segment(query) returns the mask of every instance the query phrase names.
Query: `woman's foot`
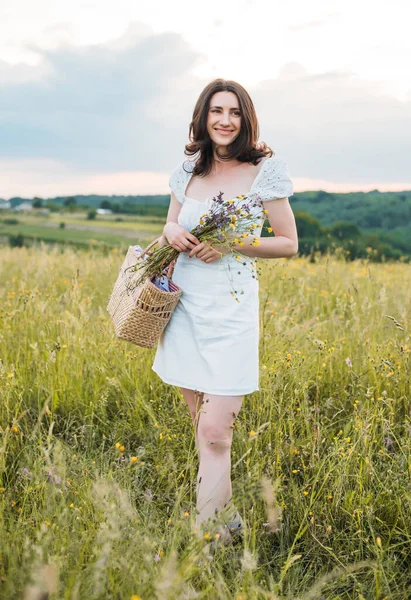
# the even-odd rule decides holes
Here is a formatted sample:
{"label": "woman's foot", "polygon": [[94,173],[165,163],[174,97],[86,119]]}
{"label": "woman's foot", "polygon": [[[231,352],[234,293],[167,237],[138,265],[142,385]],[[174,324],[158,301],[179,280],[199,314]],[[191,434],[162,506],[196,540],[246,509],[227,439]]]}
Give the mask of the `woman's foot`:
{"label": "woman's foot", "polygon": [[210,544],[210,550],[213,551],[222,546],[227,546],[234,545],[242,541],[244,530],[244,523],[238,511],[237,511],[234,517],[228,521],[221,523],[216,527],[215,527],[211,536],[212,538]]}

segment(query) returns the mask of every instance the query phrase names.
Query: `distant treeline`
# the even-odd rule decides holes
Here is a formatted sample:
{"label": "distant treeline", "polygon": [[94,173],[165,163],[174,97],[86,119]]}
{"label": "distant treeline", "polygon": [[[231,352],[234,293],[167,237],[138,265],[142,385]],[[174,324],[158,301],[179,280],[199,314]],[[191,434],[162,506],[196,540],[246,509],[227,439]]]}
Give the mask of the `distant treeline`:
{"label": "distant treeline", "polygon": [[[324,253],[338,247],[343,248],[348,258],[369,257],[373,260],[382,260],[386,258],[411,260],[411,191],[395,192],[381,192],[374,190],[370,192],[332,193],[321,191],[298,192],[289,199],[295,216],[299,237],[299,253],[309,254],[315,251]],[[110,209],[117,214],[150,216],[166,218],[170,199],[170,195],[113,196],[79,195],[74,197],[57,197],[45,200],[38,198],[27,200],[20,198],[13,198],[9,201],[12,207],[23,202],[31,202],[35,208],[47,207],[52,211],[98,208]],[[263,229],[263,236],[273,235]],[[267,221],[264,226],[270,226]]]}

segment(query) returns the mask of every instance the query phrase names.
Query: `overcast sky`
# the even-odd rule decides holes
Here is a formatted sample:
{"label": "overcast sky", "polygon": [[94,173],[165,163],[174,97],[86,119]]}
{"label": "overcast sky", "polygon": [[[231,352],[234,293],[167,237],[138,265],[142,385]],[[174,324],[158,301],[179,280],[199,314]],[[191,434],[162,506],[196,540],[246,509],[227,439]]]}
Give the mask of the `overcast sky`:
{"label": "overcast sky", "polygon": [[260,138],[288,163],[295,190],[320,189],[331,191],[411,189],[411,80],[408,0],[392,0],[389,4],[377,0],[291,1],[277,4],[270,0],[209,0],[201,4],[186,0],[143,2],[136,0],[70,0],[1,0],[0,13],[0,198],[88,194],[119,194],[168,193],[169,172],[183,159],[193,107],[203,87],[217,76],[235,80],[245,86],[254,101],[260,126]]}

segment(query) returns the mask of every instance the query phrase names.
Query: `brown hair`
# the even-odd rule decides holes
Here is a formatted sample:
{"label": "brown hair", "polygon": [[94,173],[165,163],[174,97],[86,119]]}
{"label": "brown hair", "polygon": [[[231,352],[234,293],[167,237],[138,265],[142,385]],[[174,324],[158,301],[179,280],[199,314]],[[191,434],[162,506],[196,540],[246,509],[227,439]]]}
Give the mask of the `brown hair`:
{"label": "brown hair", "polygon": [[232,143],[227,146],[228,156],[220,156],[216,150],[218,156],[222,161],[236,159],[242,162],[249,162],[257,166],[260,158],[267,156],[272,157],[275,152],[264,142],[258,142],[259,132],[258,121],[253,102],[245,88],[235,81],[218,78],[210,82],[201,92],[194,109],[192,120],[189,127],[189,136],[190,142],[185,147],[184,153],[188,156],[200,153],[192,172],[193,175],[206,175],[210,172],[213,160],[213,151],[212,142],[207,130],[208,113],[211,97],[216,93],[222,91],[233,92],[237,97],[241,113],[241,126],[240,133]]}

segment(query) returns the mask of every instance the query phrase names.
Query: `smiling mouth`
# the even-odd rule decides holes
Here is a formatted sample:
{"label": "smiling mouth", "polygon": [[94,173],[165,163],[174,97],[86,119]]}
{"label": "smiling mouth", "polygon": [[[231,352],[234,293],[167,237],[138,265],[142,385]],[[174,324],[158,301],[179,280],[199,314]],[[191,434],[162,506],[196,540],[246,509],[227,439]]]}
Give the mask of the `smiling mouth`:
{"label": "smiling mouth", "polygon": [[230,133],[234,131],[232,130],[216,129],[216,131],[226,133]]}

